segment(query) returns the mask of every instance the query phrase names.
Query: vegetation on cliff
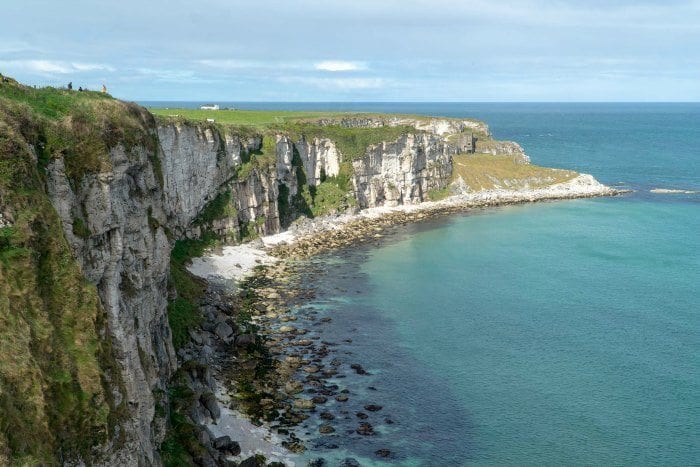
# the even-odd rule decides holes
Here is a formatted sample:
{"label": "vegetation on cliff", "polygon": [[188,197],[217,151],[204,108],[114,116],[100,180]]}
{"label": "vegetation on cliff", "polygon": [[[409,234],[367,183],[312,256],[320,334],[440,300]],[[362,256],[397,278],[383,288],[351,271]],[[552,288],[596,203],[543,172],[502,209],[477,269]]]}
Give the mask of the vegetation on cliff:
{"label": "vegetation on cliff", "polygon": [[453,162],[452,181],[457,181],[461,178],[472,191],[488,190],[497,188],[510,189],[540,188],[568,181],[579,175],[577,172],[566,170],[548,168],[529,164],[525,164],[516,157],[504,155],[478,154],[462,154],[453,156]]}
{"label": "vegetation on cliff", "polygon": [[35,89],[22,86],[11,80],[0,78],[0,210],[12,222],[0,229],[0,464],[49,464],[93,458],[95,446],[113,438],[115,427],[126,402],[112,399],[121,386],[120,373],[113,358],[106,318],[95,287],[87,282],[73,257],[58,217],[44,189],[44,172],[50,158],[63,157],[71,182],[76,184],[85,173],[100,170],[108,161],[106,149],[134,128],[129,107],[101,94],[71,92],[51,88]]}

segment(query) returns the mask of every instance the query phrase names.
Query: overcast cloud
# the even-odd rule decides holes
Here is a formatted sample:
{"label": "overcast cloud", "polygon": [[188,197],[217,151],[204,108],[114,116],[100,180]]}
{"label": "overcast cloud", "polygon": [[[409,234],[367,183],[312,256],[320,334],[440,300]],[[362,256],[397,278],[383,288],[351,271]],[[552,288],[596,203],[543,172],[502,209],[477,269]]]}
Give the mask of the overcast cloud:
{"label": "overcast cloud", "polygon": [[700,101],[700,0],[639,1],[447,0],[290,0],[282,1],[190,0],[112,1],[78,0],[3,0],[0,34],[0,72],[36,85],[72,83],[97,89],[104,83],[116,97],[139,100],[285,100],[289,101],[376,100],[434,101],[439,100],[499,101]]}

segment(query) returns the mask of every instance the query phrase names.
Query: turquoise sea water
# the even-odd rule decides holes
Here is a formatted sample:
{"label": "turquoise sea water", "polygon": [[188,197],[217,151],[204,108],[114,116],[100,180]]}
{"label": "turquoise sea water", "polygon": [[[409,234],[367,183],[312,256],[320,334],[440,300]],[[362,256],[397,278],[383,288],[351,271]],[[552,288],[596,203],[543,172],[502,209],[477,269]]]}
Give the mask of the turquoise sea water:
{"label": "turquoise sea water", "polygon": [[[313,456],[332,460],[353,456],[365,465],[386,463],[409,465],[700,465],[700,194],[651,194],[650,188],[700,190],[700,104],[352,104],[348,109],[423,113],[450,116],[473,116],[488,121],[496,138],[517,140],[536,163],[588,172],[607,184],[621,183],[637,191],[624,197],[543,203],[485,210],[396,229],[379,243],[340,252],[318,260],[320,271],[310,278],[319,290],[313,306],[334,319],[321,332],[325,340],[340,342],[336,352],[345,363],[359,362],[372,374],[362,377],[349,372],[335,383],[351,391],[347,419],[338,418],[348,429],[330,437],[319,437]],[[354,412],[367,400],[384,407],[368,419],[380,434],[367,438],[352,433]],[[393,451],[387,462],[373,454],[379,447]],[[280,104],[276,107],[300,108],[304,105]]]}
{"label": "turquoise sea water", "polygon": [[[328,304],[334,320],[329,335],[352,334],[351,357],[363,363],[373,376],[346,384],[361,396],[374,398],[397,421],[371,442],[356,437],[339,457],[350,454],[367,463],[377,459],[371,453],[381,445],[397,453],[392,463],[414,465],[698,465],[700,461],[700,195],[662,195],[648,193],[654,187],[700,190],[700,105],[485,105],[470,109],[431,109],[425,113],[476,116],[488,121],[496,137],[518,140],[537,164],[576,168],[609,183],[623,182],[638,192],[621,198],[570,201],[499,208],[402,229],[379,246],[341,254],[344,268],[331,267],[317,279],[326,293],[319,301]],[[363,388],[369,384],[377,388],[376,394]]]}

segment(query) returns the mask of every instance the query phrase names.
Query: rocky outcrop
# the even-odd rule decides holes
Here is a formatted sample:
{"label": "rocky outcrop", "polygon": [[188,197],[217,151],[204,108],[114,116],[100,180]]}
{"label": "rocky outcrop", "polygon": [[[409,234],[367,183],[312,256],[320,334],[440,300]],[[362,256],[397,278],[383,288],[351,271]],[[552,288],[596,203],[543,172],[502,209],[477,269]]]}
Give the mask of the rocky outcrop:
{"label": "rocky outcrop", "polygon": [[342,157],[334,142],[326,138],[315,138],[309,142],[303,138],[294,145],[299,154],[303,167],[306,178],[308,184],[314,186],[319,184],[327,177],[334,177],[339,174]]}
{"label": "rocky outcrop", "polygon": [[452,164],[450,155],[452,150],[440,137],[430,133],[404,135],[394,142],[385,142],[369,148],[365,156],[353,163],[354,174],[353,179],[355,196],[361,208],[373,207],[382,205],[393,206],[401,204],[413,204],[425,201],[430,190],[443,188],[448,185],[451,177]]}
{"label": "rocky outcrop", "polygon": [[530,163],[530,158],[525,153],[522,147],[517,142],[492,140],[477,140],[475,150],[476,153],[496,155],[506,155],[516,157],[521,163]]}

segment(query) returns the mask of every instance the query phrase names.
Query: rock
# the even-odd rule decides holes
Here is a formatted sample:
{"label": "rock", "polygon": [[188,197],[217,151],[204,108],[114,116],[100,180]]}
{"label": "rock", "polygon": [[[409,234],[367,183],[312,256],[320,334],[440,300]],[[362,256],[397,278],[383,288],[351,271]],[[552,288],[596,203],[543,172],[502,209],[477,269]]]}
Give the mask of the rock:
{"label": "rock", "polygon": [[361,375],[366,375],[368,374],[360,364],[353,364],[349,366],[358,374]]}
{"label": "rock", "polygon": [[371,424],[366,422],[362,422],[364,423],[360,423],[356,431],[359,434],[365,436],[373,435],[375,433]]}
{"label": "rock", "polygon": [[188,333],[191,339],[198,345],[202,345],[203,341],[202,335],[196,331],[191,329]]}
{"label": "rock", "polygon": [[211,438],[209,432],[206,428],[199,430],[197,438],[200,444],[204,446],[208,446],[211,442]]}
{"label": "rock", "polygon": [[369,404],[364,406],[365,410],[367,410],[371,412],[375,412],[380,410],[384,407],[377,405],[373,404]]}
{"label": "rock", "polygon": [[335,397],[335,399],[336,401],[341,402],[345,402],[348,400],[348,396],[341,394],[340,394]]}
{"label": "rock", "polygon": [[233,329],[227,323],[223,322],[219,322],[216,326],[215,331],[214,331],[217,336],[223,340],[225,340],[234,333]]}
{"label": "rock", "polygon": [[316,396],[312,398],[312,402],[315,404],[323,404],[327,402],[327,398],[323,396]]}
{"label": "rock", "polygon": [[314,403],[310,400],[301,398],[298,398],[294,400],[294,406],[299,409],[307,410],[311,410],[315,407]]}
{"label": "rock", "polygon": [[255,343],[255,336],[251,334],[242,334],[238,336],[237,336],[235,340],[235,345],[238,347],[246,347]]}
{"label": "rock", "polygon": [[231,455],[236,456],[240,454],[241,450],[239,443],[231,440],[230,436],[222,436],[217,438],[213,442],[213,447],[218,450]]}
{"label": "rock", "polygon": [[252,456],[242,461],[239,465],[239,467],[265,467],[265,463],[264,456],[256,455],[257,456]]}
{"label": "rock", "polygon": [[327,424],[324,424],[319,427],[319,433],[324,434],[329,434],[335,432],[335,430],[331,425]]}
{"label": "rock", "polygon": [[339,465],[339,467],[362,467],[360,463],[356,460],[353,458],[345,458]]}
{"label": "rock", "polygon": [[211,416],[215,421],[219,419],[221,415],[219,406],[215,396],[212,392],[208,392],[200,395],[200,401],[209,412]]}
{"label": "rock", "polygon": [[291,326],[283,325],[285,326],[282,326],[277,330],[281,333],[294,333],[296,330],[296,328]]}
{"label": "rock", "polygon": [[310,461],[309,460],[308,467],[325,467],[327,464],[324,458],[318,458]]}
{"label": "rock", "polygon": [[295,394],[301,392],[303,389],[303,385],[304,384],[299,381],[293,380],[292,381],[288,381],[285,385],[284,391],[288,394]]}
{"label": "rock", "polygon": [[389,457],[391,453],[391,451],[387,449],[380,449],[376,451],[375,450],[375,454],[380,457],[385,458]]}
{"label": "rock", "polygon": [[318,367],[314,365],[308,365],[310,366],[306,366],[302,369],[307,373],[316,373],[319,371],[319,367]]}
{"label": "rock", "polygon": [[368,417],[368,415],[362,412],[357,412],[356,414],[357,418],[362,419],[367,419]]}
{"label": "rock", "polygon": [[320,418],[324,420],[331,420],[335,419],[335,417],[331,412],[325,411],[320,414]]}

